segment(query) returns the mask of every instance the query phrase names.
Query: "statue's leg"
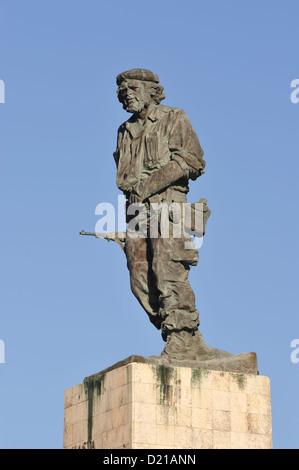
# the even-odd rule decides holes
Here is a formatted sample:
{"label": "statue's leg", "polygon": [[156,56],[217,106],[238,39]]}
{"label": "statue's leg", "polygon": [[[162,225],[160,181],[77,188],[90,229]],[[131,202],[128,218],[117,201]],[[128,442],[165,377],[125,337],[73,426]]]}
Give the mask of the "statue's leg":
{"label": "statue's leg", "polygon": [[219,370],[226,370],[257,373],[257,362],[255,353],[244,353],[237,355],[212,347],[206,344],[201,333],[198,328],[199,324],[198,313],[195,306],[195,297],[189,282],[188,277],[190,266],[196,265],[198,261],[198,253],[194,246],[189,238],[182,238],[171,237],[173,227],[170,223],[170,237],[161,237],[161,230],[158,237],[149,239],[152,256],[151,264],[158,293],[159,304],[156,308],[156,318],[160,319],[161,324],[162,336],[166,343],[161,355],[152,358],[161,364],[172,363],[172,360],[181,361],[186,364],[195,361],[197,365]]}
{"label": "statue's leg", "polygon": [[187,249],[185,244],[187,240],[184,238],[161,238],[151,239],[153,254],[153,261],[152,265],[159,293],[159,314],[161,321],[162,336],[166,343],[162,355],[167,356],[179,360],[204,360],[231,356],[231,354],[221,350],[216,349],[207,345],[204,340],[201,333],[198,329],[199,323],[198,312],[195,306],[195,296],[188,280],[188,276],[191,264],[196,264],[197,260],[197,250],[193,249]]}
{"label": "statue's leg", "polygon": [[151,240],[153,256],[152,266],[156,281],[156,285],[159,292],[159,312],[162,322],[162,336],[165,341],[169,333],[183,331],[194,332],[199,326],[198,312],[195,306],[195,297],[189,282],[188,277],[190,266],[186,259],[192,257],[192,263],[197,261],[197,250],[186,250],[184,246],[185,239],[164,238],[159,237]]}
{"label": "statue's leg", "polygon": [[131,290],[141,305],[148,315],[151,322],[155,325],[157,329],[161,329],[161,321],[158,314],[159,304],[159,294],[156,288],[156,285],[152,269],[152,257],[148,238],[134,237],[130,236],[130,232],[128,230],[126,238],[126,244],[125,248],[127,260],[127,264],[130,274],[130,278]]}

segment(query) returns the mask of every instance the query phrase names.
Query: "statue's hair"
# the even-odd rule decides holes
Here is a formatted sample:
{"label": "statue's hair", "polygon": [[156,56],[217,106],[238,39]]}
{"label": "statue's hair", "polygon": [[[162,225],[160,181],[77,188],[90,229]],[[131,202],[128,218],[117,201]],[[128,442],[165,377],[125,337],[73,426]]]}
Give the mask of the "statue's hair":
{"label": "statue's hair", "polygon": [[150,94],[152,98],[156,104],[160,104],[160,102],[164,99],[165,99],[164,89],[162,85],[156,84],[152,82],[146,82],[150,90]]}

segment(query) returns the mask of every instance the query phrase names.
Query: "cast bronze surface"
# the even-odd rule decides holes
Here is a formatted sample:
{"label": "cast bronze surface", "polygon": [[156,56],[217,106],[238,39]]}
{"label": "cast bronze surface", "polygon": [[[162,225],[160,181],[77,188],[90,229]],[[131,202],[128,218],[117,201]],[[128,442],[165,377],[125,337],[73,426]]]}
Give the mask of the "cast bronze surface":
{"label": "cast bronze surface", "polygon": [[[153,325],[162,332],[162,337],[166,344],[160,356],[153,356],[146,360],[163,365],[173,364],[227,371],[257,373],[257,359],[255,353],[243,353],[235,355],[207,345],[199,329],[199,313],[195,304],[195,296],[188,279],[190,268],[198,263],[198,253],[190,235],[204,236],[206,228],[206,224],[211,212],[207,207],[206,200],[201,198],[201,212],[203,219],[203,228],[195,233],[183,231],[179,237],[173,235],[180,221],[169,215],[169,237],[162,236],[162,228],[160,214],[155,214],[158,229],[155,238],[148,229],[145,237],[138,237],[130,225],[133,217],[127,214],[128,229],[125,234],[100,234],[81,231],[81,235],[90,235],[110,241],[116,241],[125,252],[130,278],[131,290]],[[146,69],[133,69],[118,75],[117,80],[119,100],[131,117],[119,127],[117,135],[117,146],[113,155],[116,165],[116,183],[127,199],[127,208],[131,204],[143,204],[146,208],[147,228],[151,225],[153,214],[150,209],[155,204],[186,204],[190,180],[195,181],[205,172],[204,154],[196,133],[184,111],[178,108],[164,106],[160,103],[165,97],[157,75]],[[196,207],[194,203],[191,214],[196,215]]]}

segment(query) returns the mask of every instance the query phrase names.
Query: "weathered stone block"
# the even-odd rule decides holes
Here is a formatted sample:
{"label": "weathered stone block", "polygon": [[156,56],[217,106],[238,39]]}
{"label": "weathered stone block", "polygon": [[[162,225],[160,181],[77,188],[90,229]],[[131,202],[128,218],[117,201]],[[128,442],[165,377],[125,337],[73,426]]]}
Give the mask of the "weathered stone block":
{"label": "weathered stone block", "polygon": [[176,366],[163,366],[153,363],[148,359],[133,356],[102,372],[86,378],[82,383],[65,391],[64,430],[64,448],[145,449],[239,449],[272,448],[271,400],[269,379],[262,376]]}

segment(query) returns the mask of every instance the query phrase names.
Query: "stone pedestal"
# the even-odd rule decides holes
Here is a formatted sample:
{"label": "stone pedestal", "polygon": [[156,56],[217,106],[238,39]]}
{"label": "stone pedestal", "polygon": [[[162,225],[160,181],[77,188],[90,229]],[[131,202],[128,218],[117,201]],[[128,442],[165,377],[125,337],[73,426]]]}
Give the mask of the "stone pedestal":
{"label": "stone pedestal", "polygon": [[162,366],[150,362],[150,358],[146,359],[138,356],[133,356],[101,372],[88,377],[80,384],[65,390],[64,429],[64,448],[129,449],[256,449],[272,449],[270,382],[265,376],[173,366]]}

